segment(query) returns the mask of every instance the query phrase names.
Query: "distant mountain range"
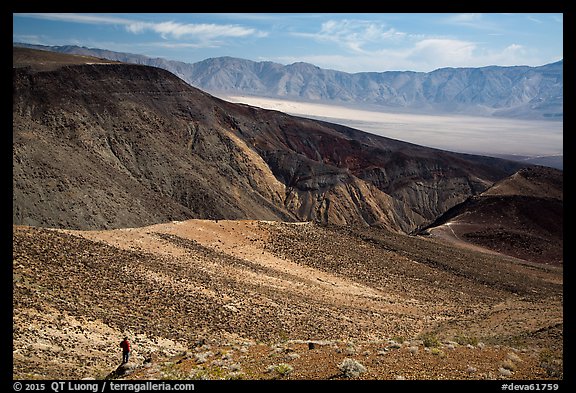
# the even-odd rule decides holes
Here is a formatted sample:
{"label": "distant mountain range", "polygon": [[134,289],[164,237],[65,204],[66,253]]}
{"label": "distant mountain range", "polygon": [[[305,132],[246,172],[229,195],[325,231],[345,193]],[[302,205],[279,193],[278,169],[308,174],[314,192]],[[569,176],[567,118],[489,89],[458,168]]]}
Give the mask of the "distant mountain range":
{"label": "distant mountain range", "polygon": [[210,58],[193,64],[127,53],[75,46],[46,46],[16,43],[16,46],[97,57],[129,63],[141,64],[165,69],[175,74],[191,85],[212,93],[237,94],[341,104],[379,106],[394,110],[423,113],[453,113],[531,119],[563,120],[563,60],[538,67],[522,66],[501,67],[495,66],[476,68],[444,68],[429,72],[398,71],[350,73],[325,69],[303,62],[286,65],[270,62],[259,62],[229,57]]}

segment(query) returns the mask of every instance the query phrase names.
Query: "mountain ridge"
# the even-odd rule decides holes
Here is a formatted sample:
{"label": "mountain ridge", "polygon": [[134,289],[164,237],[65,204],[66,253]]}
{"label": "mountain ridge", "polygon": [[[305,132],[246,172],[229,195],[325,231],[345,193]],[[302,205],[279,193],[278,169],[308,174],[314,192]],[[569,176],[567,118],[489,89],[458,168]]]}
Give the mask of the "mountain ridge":
{"label": "mountain ridge", "polygon": [[561,120],[563,116],[563,60],[540,66],[501,66],[442,68],[429,72],[398,71],[348,73],[340,71],[324,69],[308,63],[298,62],[288,65],[268,61],[260,62],[230,57],[209,58],[192,64],[188,63],[106,50],[73,46],[43,46],[15,43],[16,45],[75,54],[83,54],[131,63],[150,65],[169,70],[193,86],[214,93],[241,94],[322,102],[358,105],[370,105],[390,110],[403,110],[417,112],[452,113],[553,120]]}
{"label": "mountain ridge", "polygon": [[[31,50],[14,48],[13,135],[14,223],[84,229],[148,225],[153,223],[192,218],[310,221],[339,224],[383,225],[403,232],[411,232],[469,196],[483,191],[496,181],[512,174],[526,165],[500,159],[447,152],[377,136],[342,126],[287,115],[283,113],[223,101],[193,87],[163,69],[131,64],[92,64],[66,65],[50,71],[37,71],[21,63],[22,52]],[[38,61],[54,52],[37,51]]]}

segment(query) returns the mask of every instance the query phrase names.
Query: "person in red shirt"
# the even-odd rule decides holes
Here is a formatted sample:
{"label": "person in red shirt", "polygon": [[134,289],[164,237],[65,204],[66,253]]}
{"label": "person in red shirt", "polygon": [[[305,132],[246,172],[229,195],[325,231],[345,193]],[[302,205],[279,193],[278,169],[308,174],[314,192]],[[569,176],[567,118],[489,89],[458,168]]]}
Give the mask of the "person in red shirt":
{"label": "person in red shirt", "polygon": [[123,341],[120,342],[120,347],[122,348],[123,352],[123,359],[122,363],[124,364],[128,362],[130,354],[130,344],[128,340],[128,337],[124,337]]}

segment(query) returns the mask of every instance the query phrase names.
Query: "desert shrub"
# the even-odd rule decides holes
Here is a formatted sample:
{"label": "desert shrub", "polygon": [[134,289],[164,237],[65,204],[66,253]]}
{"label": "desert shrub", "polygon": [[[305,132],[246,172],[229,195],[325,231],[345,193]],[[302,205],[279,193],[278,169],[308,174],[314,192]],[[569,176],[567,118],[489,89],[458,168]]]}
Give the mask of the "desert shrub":
{"label": "desert shrub", "polygon": [[346,355],[350,355],[349,356],[357,354],[357,349],[354,343],[350,342],[348,342],[344,351]]}
{"label": "desert shrub", "polygon": [[293,371],[293,367],[292,366],[285,363],[280,363],[282,364],[277,365],[275,369],[275,371],[279,374],[283,376],[285,376],[289,374]]}
{"label": "desert shrub", "polygon": [[499,371],[500,375],[506,377],[508,377],[512,375],[512,371],[508,369],[501,367],[500,366]]}
{"label": "desert shrub", "polygon": [[204,352],[195,354],[195,359],[197,363],[205,363],[209,357],[213,355],[214,354],[210,351],[208,351]]}
{"label": "desert shrub", "polygon": [[289,339],[289,334],[286,332],[282,330],[281,332],[280,330],[279,337],[280,341],[284,343],[288,341]]}
{"label": "desert shrub", "polygon": [[554,378],[563,379],[563,364],[562,360],[556,357],[552,351],[548,350],[543,350],[539,355],[540,366],[545,370],[547,377]]}
{"label": "desert shrub", "polygon": [[367,372],[366,367],[357,361],[353,359],[349,358],[345,358],[338,366],[343,375],[347,378],[356,378],[362,373]]}
{"label": "desert shrub", "polygon": [[202,367],[191,370],[189,374],[184,378],[178,378],[181,379],[208,380],[219,380],[240,379],[244,379],[244,373],[238,371],[230,372],[226,369],[222,367],[215,365],[211,365],[207,367]]}
{"label": "desert shrub", "polygon": [[431,355],[432,354],[440,357],[444,357],[445,355],[445,353],[441,350],[438,348],[435,347],[430,350]]}
{"label": "desert shrub", "polygon": [[507,354],[507,358],[513,362],[520,363],[518,362],[522,362],[522,360],[516,353],[512,352],[511,352]]}
{"label": "desert shrub", "polygon": [[291,365],[284,363],[280,363],[282,364],[275,365],[271,365],[267,367],[267,372],[273,372],[281,376],[286,376],[293,372],[293,368]]}
{"label": "desert shrub", "polygon": [[432,347],[433,348],[441,346],[441,342],[440,341],[434,334],[430,333],[427,333],[423,335],[422,334],[421,338],[425,347],[431,348]]}
{"label": "desert shrub", "polygon": [[511,371],[515,371],[517,367],[516,368],[516,364],[513,361],[509,359],[505,359],[502,363],[502,368],[507,369]]}
{"label": "desert shrub", "polygon": [[226,379],[231,380],[241,380],[245,379],[245,374],[242,372],[238,371],[234,371],[234,372],[229,373],[226,378]]}
{"label": "desert shrub", "polygon": [[160,379],[165,380],[170,380],[185,379],[181,372],[176,368],[174,363],[170,362],[165,362],[167,363],[164,363],[160,371]]}
{"label": "desert shrub", "polygon": [[479,342],[479,340],[477,337],[469,336],[462,334],[458,334],[454,339],[454,341],[460,345],[470,345],[477,346]]}
{"label": "desert shrub", "polygon": [[396,336],[392,338],[393,341],[397,343],[403,343],[405,340],[406,339],[402,336]]}

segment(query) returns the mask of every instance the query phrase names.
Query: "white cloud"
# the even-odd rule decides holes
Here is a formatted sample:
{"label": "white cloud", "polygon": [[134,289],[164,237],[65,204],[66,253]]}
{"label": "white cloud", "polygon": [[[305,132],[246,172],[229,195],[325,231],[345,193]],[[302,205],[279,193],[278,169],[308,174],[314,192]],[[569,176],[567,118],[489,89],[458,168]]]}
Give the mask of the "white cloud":
{"label": "white cloud", "polygon": [[427,72],[446,67],[478,67],[492,65],[514,65],[523,64],[535,66],[545,64],[539,60],[535,52],[519,44],[512,44],[499,50],[489,50],[478,43],[461,40],[441,38],[424,38],[403,47],[389,48],[344,55],[319,55],[297,56],[285,56],[266,59],[286,64],[302,61],[311,63],[323,68],[352,72],[358,72],[368,70],[379,72],[395,70],[400,71],[406,70]]}
{"label": "white cloud", "polygon": [[105,15],[68,14],[56,13],[31,13],[27,14],[14,14],[15,16],[26,17],[75,23],[94,24],[106,24],[123,26],[128,32],[136,34],[151,31],[160,34],[161,37],[166,39],[171,38],[180,39],[190,37],[200,40],[210,40],[223,37],[244,37],[249,36],[264,37],[268,34],[262,31],[237,25],[223,24],[184,24],[171,21],[157,22],[147,22]]}
{"label": "white cloud", "polygon": [[33,44],[41,45],[44,44],[45,40],[41,36],[35,35],[25,35],[13,34],[13,42],[19,42]]}
{"label": "white cloud", "polygon": [[[179,42],[167,41],[160,41],[158,42],[146,42],[135,44],[140,47],[147,48],[159,48],[180,49],[197,49],[210,47],[210,44],[202,43]],[[218,45],[214,43],[213,47],[217,47]]]}
{"label": "white cloud", "polygon": [[143,22],[134,22],[126,25],[126,29],[133,33],[140,33],[146,31],[152,31],[158,33],[164,38],[172,37],[178,39],[185,37],[200,37],[203,39],[212,39],[222,37],[242,37],[254,35],[260,37],[265,36],[265,33],[256,30],[252,28],[247,28],[236,25],[198,24],[183,24],[170,21],[157,23]]}
{"label": "white cloud", "polygon": [[505,33],[507,29],[503,29],[502,26],[498,25],[493,22],[492,18],[485,18],[485,15],[480,13],[467,13],[461,14],[452,15],[442,19],[441,21],[446,24],[459,26],[473,29],[494,32]]}
{"label": "white cloud", "polygon": [[393,28],[388,28],[383,24],[370,21],[356,20],[330,20],[322,23],[319,33],[291,33],[296,36],[311,38],[318,41],[335,43],[357,53],[365,52],[365,46],[376,43],[380,44],[384,41],[391,41],[406,37],[405,33],[400,32]]}
{"label": "white cloud", "polygon": [[475,43],[453,39],[428,38],[430,39],[424,39],[416,43],[413,47],[406,51],[405,59],[410,61],[436,64],[438,65],[455,63],[460,64],[468,64],[473,57],[477,47]]}
{"label": "white cloud", "polygon": [[539,19],[532,16],[527,16],[527,19],[537,24],[543,24],[542,20]]}
{"label": "white cloud", "polygon": [[133,22],[132,20],[105,15],[91,15],[67,13],[15,13],[14,16],[25,17],[48,20],[77,23],[96,24],[104,24],[125,25]]}
{"label": "white cloud", "polygon": [[482,14],[478,13],[466,13],[462,14],[458,14],[453,16],[448,17],[448,22],[454,23],[457,24],[468,24],[480,21],[482,18]]}

